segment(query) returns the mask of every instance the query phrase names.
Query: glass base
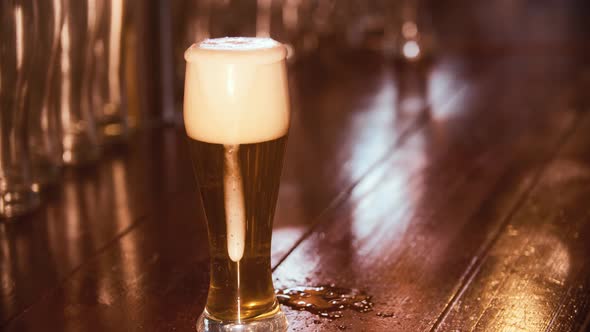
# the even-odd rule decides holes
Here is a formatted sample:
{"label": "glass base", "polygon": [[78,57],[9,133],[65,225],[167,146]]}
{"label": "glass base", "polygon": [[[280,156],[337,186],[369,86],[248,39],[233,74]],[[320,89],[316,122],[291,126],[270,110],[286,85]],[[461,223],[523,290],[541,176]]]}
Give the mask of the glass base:
{"label": "glass base", "polygon": [[122,109],[120,104],[116,103],[107,103],[104,107],[102,116],[98,122],[98,127],[101,134],[101,146],[119,145],[124,144],[128,141],[128,125],[124,109]]}
{"label": "glass base", "polygon": [[33,183],[31,187],[35,192],[41,192],[49,188],[57,183],[61,173],[61,168],[54,164],[48,163],[38,163],[32,167],[32,181]]}
{"label": "glass base", "polygon": [[39,194],[28,187],[27,189],[21,190],[15,190],[3,192],[0,192],[0,219],[12,220],[12,219],[29,213],[36,209],[40,204]]}
{"label": "glass base", "polygon": [[90,164],[99,160],[101,152],[100,148],[96,145],[92,145],[84,146],[80,145],[75,147],[74,149],[64,149],[62,156],[63,162],[66,165],[85,165]]}
{"label": "glass base", "polygon": [[129,137],[127,128],[124,124],[118,123],[109,123],[105,124],[100,128],[102,136],[101,139],[101,145],[105,146],[118,145],[122,145],[128,142]]}
{"label": "glass base", "polygon": [[200,332],[286,332],[288,327],[288,322],[283,312],[279,310],[277,313],[269,317],[245,320],[240,322],[225,322],[216,320],[212,318],[205,311],[199,318],[197,324],[197,331]]}

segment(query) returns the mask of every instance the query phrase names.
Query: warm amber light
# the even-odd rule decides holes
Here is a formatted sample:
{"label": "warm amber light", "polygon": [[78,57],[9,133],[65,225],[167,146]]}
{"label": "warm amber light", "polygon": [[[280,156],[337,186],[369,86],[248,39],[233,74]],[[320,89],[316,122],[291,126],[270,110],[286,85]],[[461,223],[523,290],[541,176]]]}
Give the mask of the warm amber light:
{"label": "warm amber light", "polygon": [[402,26],[402,32],[403,36],[407,39],[412,39],[417,37],[418,33],[418,29],[416,23],[415,23],[411,21],[406,21]]}
{"label": "warm amber light", "polygon": [[403,54],[406,58],[411,59],[416,59],[420,54],[420,48],[417,42],[415,41],[409,41],[404,44],[403,49]]}

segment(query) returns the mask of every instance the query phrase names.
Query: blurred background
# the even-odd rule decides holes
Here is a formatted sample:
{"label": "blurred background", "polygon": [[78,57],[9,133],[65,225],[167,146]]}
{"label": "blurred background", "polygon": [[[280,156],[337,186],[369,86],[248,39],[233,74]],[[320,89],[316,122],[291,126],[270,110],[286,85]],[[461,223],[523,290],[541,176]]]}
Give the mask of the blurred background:
{"label": "blurred background", "polygon": [[184,61],[182,55],[185,49],[196,41],[210,37],[237,36],[269,36],[289,45],[291,51],[289,61],[294,66],[311,61],[319,61],[323,67],[335,63],[343,54],[362,51],[375,53],[398,64],[409,64],[430,65],[437,59],[451,54],[469,56],[500,56],[516,51],[547,48],[562,52],[564,47],[571,48],[572,41],[576,40],[581,43],[589,25],[584,24],[587,2],[576,0],[547,0],[539,1],[517,0],[476,1],[384,0],[343,1],[331,0],[255,0],[238,1],[232,0],[206,1],[177,0],[161,3],[163,38],[170,38],[171,47],[163,49],[174,51],[163,55],[162,60],[173,62],[161,68],[173,68],[174,91],[169,91],[173,96],[174,106],[167,105],[162,108],[166,118],[174,118],[173,114],[179,112],[182,104],[182,89],[184,74]]}
{"label": "blurred background", "polygon": [[[55,0],[47,3],[31,0],[9,0],[2,3],[2,80],[1,95],[2,143],[0,216],[17,216],[37,206],[43,188],[59,182],[62,167],[95,164],[109,147],[125,145],[135,132],[161,126],[181,126],[185,62],[182,54],[190,45],[203,39],[227,36],[269,36],[288,45],[288,63],[292,72],[311,70],[311,75],[323,76],[371,61],[388,64],[397,68],[396,78],[415,88],[427,85],[430,70],[438,61],[452,57],[501,57],[509,54],[551,52],[579,54],[586,49],[589,26],[586,22],[589,4],[582,0],[497,0],[493,1],[369,0],[113,0]],[[411,100],[416,105],[424,104],[425,93]],[[351,61],[343,61],[347,56],[371,54]],[[293,105],[299,105],[298,92],[293,91]]]}
{"label": "blurred background", "polygon": [[[310,77],[328,76],[335,71],[346,71],[365,62],[377,62],[396,67],[397,90],[409,84],[410,89],[424,90],[429,80],[430,69],[443,59],[451,57],[474,58],[496,58],[512,54],[545,54],[553,52],[578,56],[586,51],[589,26],[586,21],[589,4],[582,0],[439,1],[423,0],[167,0],[55,0],[51,2],[28,0],[9,0],[2,3],[2,75],[1,98],[2,142],[0,214],[6,217],[18,216],[37,207],[42,189],[60,182],[62,166],[77,166],[95,164],[111,146],[125,146],[136,131],[163,126],[182,126],[182,108],[185,64],[183,53],[190,45],[203,39],[227,36],[258,36],[271,37],[286,44],[289,50],[288,61],[291,72],[308,72]],[[423,91],[410,100],[418,109],[427,103],[427,93]],[[301,103],[299,91],[292,91],[295,110]],[[342,60],[355,55],[359,58],[348,61]]]}

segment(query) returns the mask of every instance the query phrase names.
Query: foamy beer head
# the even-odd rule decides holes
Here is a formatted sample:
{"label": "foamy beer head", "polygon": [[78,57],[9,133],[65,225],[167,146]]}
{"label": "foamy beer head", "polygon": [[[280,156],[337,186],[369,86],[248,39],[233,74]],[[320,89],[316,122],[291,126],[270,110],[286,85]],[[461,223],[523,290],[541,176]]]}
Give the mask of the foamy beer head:
{"label": "foamy beer head", "polygon": [[283,45],[269,38],[236,38],[209,39],[191,46],[184,54],[187,62],[184,101],[184,122],[188,136],[199,141],[221,144],[246,144],[268,141],[284,136],[288,130],[290,113],[286,69],[285,62],[286,50]]}

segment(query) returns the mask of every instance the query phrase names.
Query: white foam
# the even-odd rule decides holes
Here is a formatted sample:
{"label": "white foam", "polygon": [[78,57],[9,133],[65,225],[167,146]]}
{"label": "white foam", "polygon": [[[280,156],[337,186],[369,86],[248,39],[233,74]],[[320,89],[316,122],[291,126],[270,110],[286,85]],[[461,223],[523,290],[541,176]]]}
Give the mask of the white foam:
{"label": "white foam", "polygon": [[262,142],[282,137],[287,133],[290,113],[285,60],[286,48],[281,44],[269,38],[223,38],[206,40],[189,48],[184,54],[187,62],[184,104],[184,120],[187,133],[192,139],[219,144],[242,144]]}
{"label": "white foam", "polygon": [[224,176],[224,196],[226,223],[226,227],[228,255],[232,261],[239,262],[243,256],[245,247],[245,236],[246,219],[243,192],[243,185],[239,162],[239,145],[226,145],[224,148],[224,161],[225,165]]}

